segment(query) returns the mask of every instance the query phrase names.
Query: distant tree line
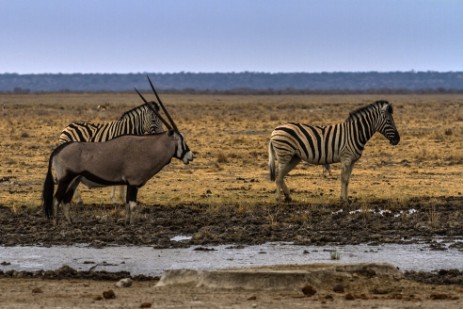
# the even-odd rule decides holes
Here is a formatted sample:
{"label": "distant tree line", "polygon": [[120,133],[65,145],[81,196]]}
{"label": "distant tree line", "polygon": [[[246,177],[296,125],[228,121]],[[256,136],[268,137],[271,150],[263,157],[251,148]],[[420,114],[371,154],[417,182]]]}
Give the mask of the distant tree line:
{"label": "distant tree line", "polygon": [[24,74],[8,73],[0,74],[0,92],[28,93],[35,92],[119,92],[133,91],[135,87],[141,90],[148,90],[146,75],[150,76],[158,89],[167,92],[202,93],[273,93],[277,94],[294,93],[407,93],[425,92],[450,93],[463,92],[463,72],[411,72],[349,72],[303,73],[266,73],[252,72],[230,73],[140,73],[118,74],[97,73],[93,74]]}

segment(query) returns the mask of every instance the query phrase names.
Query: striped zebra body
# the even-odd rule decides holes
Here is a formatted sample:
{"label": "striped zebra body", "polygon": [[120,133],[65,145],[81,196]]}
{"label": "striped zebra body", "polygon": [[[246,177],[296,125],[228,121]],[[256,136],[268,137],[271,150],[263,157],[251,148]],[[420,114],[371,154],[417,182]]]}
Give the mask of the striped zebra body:
{"label": "striped zebra body", "polygon": [[123,114],[119,120],[101,124],[100,122],[96,124],[84,122],[74,122],[68,125],[62,132],[60,136],[60,143],[75,141],[86,142],[104,142],[122,135],[139,135],[159,133],[163,131],[162,125],[159,119],[154,114],[146,104],[144,104]]}
{"label": "striped zebra body", "polygon": [[[269,145],[269,163],[271,179],[276,181],[277,189],[277,198],[282,190],[287,201],[291,200],[289,190],[284,182],[284,177],[302,160],[315,165],[326,165],[342,162],[342,184],[341,197],[343,201],[347,202],[347,188],[353,165],[361,156],[365,145],[375,132],[379,132],[389,139],[394,146],[399,142],[400,138],[392,117],[392,105],[386,101],[378,101],[374,103],[350,113],[346,121],[341,123],[325,126],[319,126],[297,123],[290,123],[279,126],[272,132]],[[275,159],[278,163],[278,168],[275,163]]]}
{"label": "striped zebra body", "polygon": [[[62,132],[59,138],[61,144],[69,142],[105,142],[117,137],[124,135],[141,135],[159,133],[163,132],[163,128],[160,120],[150,108],[155,108],[159,112],[159,107],[156,103],[148,102],[124,113],[119,120],[106,123],[99,123],[75,122],[68,125]],[[120,198],[123,199],[124,195],[124,187],[120,186]],[[113,205],[116,201],[115,194],[115,188],[113,188],[112,195]],[[89,185],[95,185],[83,178],[82,183]],[[80,193],[76,191],[77,199],[81,202]],[[153,105],[151,107],[147,104]]]}

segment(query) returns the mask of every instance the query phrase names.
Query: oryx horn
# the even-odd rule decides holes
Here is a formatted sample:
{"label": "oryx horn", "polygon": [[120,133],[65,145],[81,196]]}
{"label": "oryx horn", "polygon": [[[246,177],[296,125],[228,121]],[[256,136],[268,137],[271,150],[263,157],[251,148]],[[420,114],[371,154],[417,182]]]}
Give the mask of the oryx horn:
{"label": "oryx horn", "polygon": [[167,128],[169,130],[173,129],[172,128],[170,124],[165,120],[155,108],[152,103],[153,102],[148,102],[139,91],[135,88],[135,90],[137,93],[141,98],[155,114],[163,123]]}
{"label": "oryx horn", "polygon": [[179,133],[179,131],[175,123],[170,115],[166,109],[160,98],[157,93],[148,75],[147,76],[148,80],[153,91],[162,109],[166,115],[172,126],[175,132]]}

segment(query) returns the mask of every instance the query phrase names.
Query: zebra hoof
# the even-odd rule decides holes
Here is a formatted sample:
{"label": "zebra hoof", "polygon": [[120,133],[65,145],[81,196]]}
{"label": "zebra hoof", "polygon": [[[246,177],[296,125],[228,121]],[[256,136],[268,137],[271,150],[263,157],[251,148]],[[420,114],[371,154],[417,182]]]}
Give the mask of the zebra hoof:
{"label": "zebra hoof", "polygon": [[348,200],[343,200],[345,199],[341,200],[341,206],[344,207],[349,207],[351,204],[352,203]]}

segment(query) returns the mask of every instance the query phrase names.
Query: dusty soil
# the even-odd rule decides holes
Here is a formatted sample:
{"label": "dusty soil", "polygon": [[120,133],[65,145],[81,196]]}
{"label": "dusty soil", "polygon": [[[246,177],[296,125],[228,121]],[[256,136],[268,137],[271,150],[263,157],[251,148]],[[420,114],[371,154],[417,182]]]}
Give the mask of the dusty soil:
{"label": "dusty soil", "polygon": [[[293,277],[289,266],[272,267],[271,273],[264,272],[264,280],[276,272],[284,273],[289,288],[281,288],[281,284],[268,280],[271,286],[258,284],[261,288],[252,288],[247,275],[245,280],[228,280],[222,285],[220,279],[214,278],[211,286],[207,284],[186,283],[180,284],[166,282],[160,286],[157,279],[147,280],[134,280],[131,287],[119,288],[115,287],[116,280],[95,280],[66,278],[78,274],[66,268],[59,271],[64,279],[31,278],[26,274],[17,274],[12,277],[0,277],[0,302],[2,308],[162,308],[321,308],[329,307],[352,308],[460,308],[463,304],[463,287],[456,285],[434,285],[419,283],[406,278],[396,270],[389,274],[380,272],[373,266],[347,266],[344,270],[338,265],[334,271],[309,274],[311,266],[307,266],[307,284],[293,286]],[[279,288],[271,288],[274,282]],[[241,289],[239,284],[244,284]],[[256,272],[262,270],[250,270]]]}

